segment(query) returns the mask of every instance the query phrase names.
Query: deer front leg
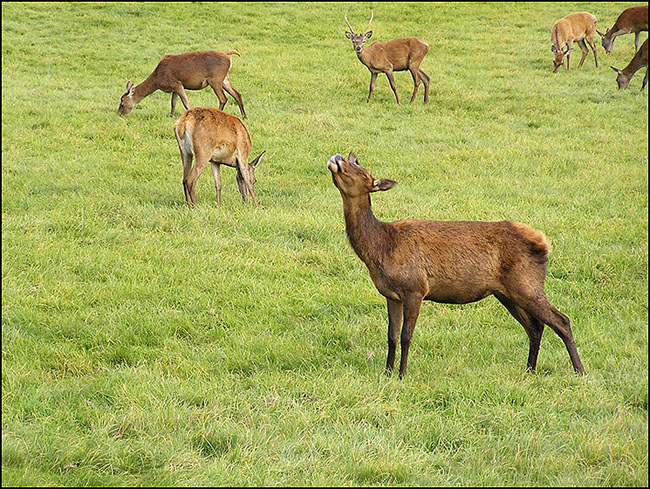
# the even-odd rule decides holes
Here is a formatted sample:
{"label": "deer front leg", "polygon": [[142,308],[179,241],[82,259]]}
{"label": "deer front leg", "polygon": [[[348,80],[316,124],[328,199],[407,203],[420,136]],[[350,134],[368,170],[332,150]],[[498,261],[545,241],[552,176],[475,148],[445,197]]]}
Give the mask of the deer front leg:
{"label": "deer front leg", "polygon": [[369,94],[367,99],[367,103],[370,102],[374,88],[378,73],[374,72],[371,72],[371,78],[370,83]]}
{"label": "deer front leg", "polygon": [[394,362],[397,342],[399,337],[400,331],[402,325],[403,311],[403,303],[387,298],[388,318],[388,354],[385,372],[388,376],[392,373],[394,366]]}
{"label": "deer front leg", "polygon": [[388,71],[387,70],[386,75],[389,81],[391,88],[395,94],[398,105],[400,103],[398,94],[392,71]]}
{"label": "deer front leg", "polygon": [[639,41],[640,31],[635,33],[635,54],[638,50],[638,45]]}
{"label": "deer front leg", "polygon": [[572,49],[572,41],[568,41],[567,44],[567,50],[565,54],[565,56],[567,60],[566,64],[567,70],[570,70],[570,56]]}
{"label": "deer front leg", "polygon": [[403,307],[403,313],[404,323],[402,327],[401,338],[401,358],[400,363],[399,378],[402,379],[406,374],[408,355],[409,350],[413,333],[419,314],[423,298],[423,296],[418,294],[412,294],[404,300]]}
{"label": "deer front leg", "polygon": [[[173,93],[180,97],[183,104],[186,110],[190,110],[190,104],[183,87],[181,83],[174,88],[174,89]],[[175,104],[174,97],[172,95],[172,99],[174,106]]]}
{"label": "deer front leg", "polygon": [[173,117],[175,111],[175,107],[177,102],[178,95],[176,92],[172,92],[171,101],[171,106],[170,117]]}

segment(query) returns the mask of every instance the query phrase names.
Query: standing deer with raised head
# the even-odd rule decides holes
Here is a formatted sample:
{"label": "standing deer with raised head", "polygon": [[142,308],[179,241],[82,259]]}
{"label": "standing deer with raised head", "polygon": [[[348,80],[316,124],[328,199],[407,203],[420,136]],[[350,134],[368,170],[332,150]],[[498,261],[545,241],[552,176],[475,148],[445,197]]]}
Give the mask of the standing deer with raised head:
{"label": "standing deer with raised head", "polygon": [[544,283],[550,246],[543,233],[514,221],[487,222],[473,221],[438,221],[409,219],[392,222],[383,222],[375,218],[371,208],[370,192],[390,190],[396,182],[392,180],[373,178],[369,171],[359,165],[354,154],[350,153],[347,160],[338,154],[331,157],[327,165],[332,174],[333,181],[342,196],[347,235],[354,251],[365,264],[377,289],[387,300],[388,318],[388,350],[386,373],[393,371],[397,341],[401,341],[400,379],[406,374],[409,347],[423,300],[445,303],[462,304],[475,302],[491,295],[495,296],[524,328],[529,337],[528,371],[535,371],[540,343],[545,323],[560,336],[568,351],[574,370],[581,374],[585,373],[573,338],[569,319],[551,304],[544,293]]}
{"label": "standing deer with raised head", "polygon": [[[217,204],[221,204],[221,188],[220,165],[223,164],[237,169],[237,181],[240,192],[244,201],[250,196],[257,206],[258,204],[253,188],[256,181],[254,171],[265,152],[263,152],[249,164],[248,158],[252,145],[248,131],[238,118],[216,109],[199,107],[186,111],[174,125],[174,131],[180,152],[183,166],[183,187],[187,203],[190,208],[197,204],[196,193],[196,182],[208,163],[210,163],[214,179],[217,196]],[[192,168],[193,157],[195,161]]]}
{"label": "standing deer with raised head", "polygon": [[428,102],[430,78],[419,68],[429,49],[428,44],[414,37],[398,39],[385,42],[374,42],[364,47],[365,42],[372,36],[372,31],[368,30],[375,14],[371,12],[371,18],[368,25],[361,34],[355,34],[345,15],[345,19],[350,31],[345,34],[347,38],[351,40],[359,60],[368,68],[371,73],[370,87],[367,102],[370,102],[378,74],[385,73],[398,103],[400,102],[393,74],[394,71],[402,71],[409,70],[413,78],[414,88],[410,103],[414,101],[421,81],[425,85],[424,103]]}
{"label": "standing deer with raised head", "polygon": [[[551,39],[552,45],[551,49],[555,56],[553,62],[553,73],[557,72],[559,68],[564,62],[565,56],[567,70],[570,70],[570,55],[573,48],[573,42],[577,42],[582,51],[582,57],[578,67],[580,68],[588,54],[588,50],[585,41],[589,43],[594,55],[596,68],[598,65],[596,47],[594,41],[597,19],[592,14],[585,12],[577,12],[566,16],[553,24],[552,28]],[[566,44],[566,51],[562,50]]]}
{"label": "standing deer with raised head", "polygon": [[619,16],[611,29],[607,29],[605,34],[598,31],[596,32],[602,37],[602,45],[605,50],[606,54],[610,54],[612,50],[614,41],[617,36],[631,33],[635,33],[635,51],[637,53],[640,34],[641,31],[648,31],[648,5],[626,8]]}
{"label": "standing deer with raised head", "polygon": [[640,69],[644,67],[646,68],[646,72],[643,81],[641,90],[643,90],[647,84],[648,72],[647,70],[648,66],[648,39],[646,39],[631,61],[623,70],[619,70],[613,66],[609,66],[618,74],[616,79],[619,89],[626,89],[633,75]]}
{"label": "standing deer with raised head", "polygon": [[231,84],[229,76],[232,63],[230,56],[234,54],[240,56],[238,52],[234,50],[224,53],[219,51],[211,50],[164,55],[152,73],[143,82],[135,87],[131,81],[127,82],[125,93],[121,97],[118,111],[118,115],[127,115],[144,98],[157,90],[167,93],[172,92],[170,118],[173,114],[179,96],[186,110],[190,110],[190,105],[184,89],[200,90],[210,85],[220,102],[219,110],[223,109],[228,101],[223,89],[234,98],[244,120],[246,116],[241,95]]}

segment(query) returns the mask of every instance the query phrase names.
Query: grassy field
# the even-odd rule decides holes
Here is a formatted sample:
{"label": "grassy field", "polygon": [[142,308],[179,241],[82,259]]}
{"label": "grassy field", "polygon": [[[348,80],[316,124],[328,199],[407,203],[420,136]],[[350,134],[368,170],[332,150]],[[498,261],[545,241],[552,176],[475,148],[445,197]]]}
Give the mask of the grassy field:
{"label": "grassy field", "polygon": [[[620,92],[609,64],[622,69],[634,55],[633,35],[618,37],[609,57],[598,43],[599,69],[591,53],[580,70],[576,53],[570,70],[552,74],[550,25],[568,13],[585,9],[596,15],[603,32],[629,3],[189,3],[166,4],[2,3],[2,485],[351,485],[648,486],[648,89],[640,92],[644,69]],[[574,375],[565,346],[548,327],[542,342],[536,376],[524,373],[529,341],[523,329],[494,298],[463,306],[425,303],[415,331],[406,379],[384,376],[387,321],[384,301],[346,240],[340,196],[325,165],[332,154],[351,152],[377,177],[398,180],[393,190],[372,196],[375,215],[385,221],[407,218],[492,220],[513,219],[543,230],[552,244],[545,290],[551,302],[571,318],[574,336],[588,377]],[[158,91],[142,101],[125,119],[115,113],[127,81],[142,82],[164,54],[204,49],[239,50],[241,58],[233,56],[231,81],[243,96],[254,154],[268,152],[256,172],[259,207],[241,201],[232,169],[223,167],[222,206],[218,207],[209,169],[198,181],[196,210],[184,203],[180,154],[171,128],[177,117],[169,118],[170,95]],[[397,106],[385,76],[379,76],[371,104],[366,103],[370,75],[345,37],[344,12],[356,30],[366,25],[373,9],[373,41],[417,35],[431,46],[421,68],[431,76],[430,101],[424,106],[421,86],[416,103],[408,104],[413,85],[408,71],[394,75],[403,104]],[[187,92],[192,106],[219,106],[210,89]],[[240,116],[231,98],[224,110]]]}

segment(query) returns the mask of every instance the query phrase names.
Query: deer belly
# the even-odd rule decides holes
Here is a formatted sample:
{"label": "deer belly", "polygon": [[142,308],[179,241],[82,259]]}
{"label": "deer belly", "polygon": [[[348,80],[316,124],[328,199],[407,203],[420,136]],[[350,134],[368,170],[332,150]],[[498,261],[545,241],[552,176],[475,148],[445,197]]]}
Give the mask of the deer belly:
{"label": "deer belly", "polygon": [[478,301],[492,294],[492,289],[483,284],[471,283],[437,281],[429,286],[429,290],[424,299],[441,303],[460,304],[464,304]]}
{"label": "deer belly", "polygon": [[218,145],[214,150],[210,159],[212,162],[224,164],[228,166],[236,166],[235,162],[234,153],[233,149],[229,146],[224,144],[222,145]]}

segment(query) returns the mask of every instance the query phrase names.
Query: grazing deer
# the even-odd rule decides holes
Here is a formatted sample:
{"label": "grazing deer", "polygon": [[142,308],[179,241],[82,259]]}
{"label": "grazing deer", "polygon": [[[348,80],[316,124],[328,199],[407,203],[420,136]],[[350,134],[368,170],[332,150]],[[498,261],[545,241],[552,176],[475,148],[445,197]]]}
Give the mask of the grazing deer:
{"label": "grazing deer", "polygon": [[[236,168],[238,187],[244,201],[250,196],[257,206],[258,204],[253,188],[256,181],[254,171],[265,152],[261,153],[254,161],[248,164],[248,157],[252,146],[249,134],[242,122],[236,117],[213,108],[198,107],[186,111],[173,126],[180,152],[183,166],[183,186],[186,200],[189,207],[197,204],[195,189],[197,180],[209,162],[213,173],[217,196],[217,203],[221,204],[221,189],[220,166],[222,164]],[[193,157],[196,160],[192,168]]]}
{"label": "grazing deer", "polygon": [[370,172],[359,165],[354,154],[350,153],[347,160],[337,153],[327,162],[334,181],[342,196],[347,235],[354,251],[366,265],[376,288],[387,299],[388,319],[388,354],[385,372],[393,372],[396,345],[401,333],[401,357],[399,377],[403,378],[406,373],[408,353],[423,299],[443,303],[466,304],[494,295],[525,329],[529,337],[528,371],[535,371],[540,342],[545,324],[551,327],[564,342],[575,371],[585,374],[572,334],[569,319],[549,302],[543,290],[549,245],[543,233],[513,221],[490,222],[468,221],[436,221],[411,219],[385,223],[374,217],[369,193],[388,190],[396,184],[394,180],[374,179]]}
{"label": "grazing deer", "polygon": [[635,52],[638,51],[639,36],[641,31],[648,31],[648,5],[626,8],[619,16],[611,29],[607,29],[605,34],[598,31],[596,32],[602,37],[602,45],[605,50],[606,54],[610,54],[612,50],[614,41],[617,36],[631,33],[635,33]]}
{"label": "grazing deer", "polygon": [[246,116],[241,95],[231,84],[229,76],[232,62],[230,56],[234,54],[240,56],[238,52],[233,50],[226,53],[210,50],[165,55],[160,61],[152,73],[143,82],[136,86],[128,80],[126,87],[126,91],[121,97],[117,113],[122,116],[127,114],[144,98],[157,90],[161,90],[166,93],[172,92],[170,117],[174,115],[177,100],[179,96],[186,110],[190,108],[189,102],[184,89],[199,90],[211,86],[220,102],[219,110],[223,109],[227,102],[227,98],[224,93],[224,89],[234,98],[244,120]]}
{"label": "grazing deer", "polygon": [[648,72],[647,70],[648,66],[648,39],[646,39],[640,49],[629,63],[623,70],[619,70],[612,66],[609,66],[618,74],[616,79],[619,89],[626,89],[633,75],[640,69],[644,67],[646,68],[646,73],[644,77],[641,90],[643,90],[647,84]]}
{"label": "grazing deer", "polygon": [[429,49],[429,45],[414,37],[398,39],[385,42],[374,42],[364,48],[364,43],[372,36],[372,31],[368,30],[375,14],[371,12],[371,18],[368,26],[364,29],[365,33],[355,34],[345,15],[345,19],[350,31],[345,34],[347,38],[351,40],[359,60],[368,68],[371,73],[370,88],[367,102],[370,102],[377,77],[379,73],[385,73],[399,105],[400,101],[392,72],[409,70],[413,78],[414,88],[410,103],[414,101],[420,82],[424,83],[425,88],[424,103],[428,103],[429,85],[430,78],[420,68],[423,59]]}
{"label": "grazing deer", "polygon": [[[564,57],[566,57],[566,69],[570,70],[570,55],[573,48],[573,41],[577,42],[582,51],[582,57],[578,67],[581,67],[589,52],[585,43],[585,39],[589,44],[594,54],[596,68],[598,63],[594,38],[597,20],[595,16],[586,12],[577,12],[566,16],[553,24],[551,36],[552,47],[551,49],[555,56],[553,63],[554,64],[553,73],[556,73],[559,68],[564,62]],[[565,53],[563,50],[565,44],[567,48]]]}

